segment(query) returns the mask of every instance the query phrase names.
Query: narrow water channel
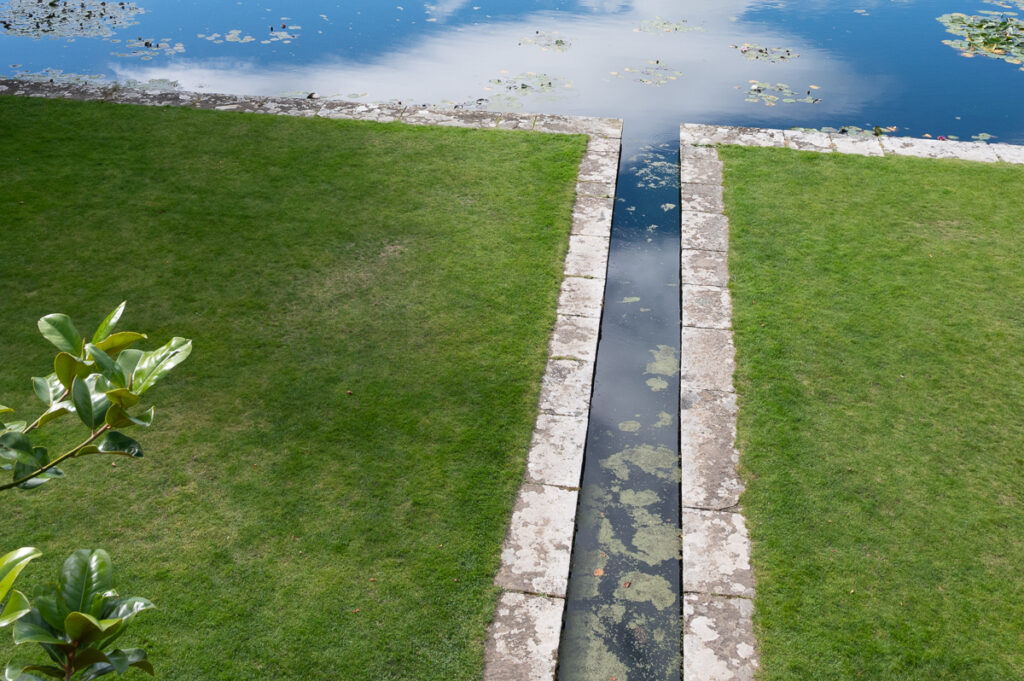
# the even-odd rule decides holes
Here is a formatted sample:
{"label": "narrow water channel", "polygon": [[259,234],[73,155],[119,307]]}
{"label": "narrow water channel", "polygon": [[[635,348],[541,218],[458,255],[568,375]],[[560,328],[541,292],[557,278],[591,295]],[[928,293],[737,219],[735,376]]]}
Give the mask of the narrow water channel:
{"label": "narrow water channel", "polygon": [[631,136],[627,120],[614,211],[605,300],[567,600],[565,624],[559,655],[558,681],[655,681],[680,679],[680,597],[681,574],[679,511],[678,381],[680,320],[678,143],[675,131],[656,141],[644,135]]}

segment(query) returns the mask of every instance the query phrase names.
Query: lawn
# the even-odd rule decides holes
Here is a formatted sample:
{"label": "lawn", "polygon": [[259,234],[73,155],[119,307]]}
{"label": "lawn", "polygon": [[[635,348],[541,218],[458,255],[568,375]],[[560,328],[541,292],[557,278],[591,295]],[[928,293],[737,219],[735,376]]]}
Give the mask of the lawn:
{"label": "lawn", "polygon": [[[28,377],[51,372],[52,351],[34,327],[39,316],[67,312],[86,335],[123,299],[129,303],[120,327],[149,333],[148,350],[176,335],[194,339],[193,355],[145,396],[158,406],[153,428],[132,432],[147,453],[140,461],[84,459],[65,466],[68,477],[31,492],[1,492],[0,552],[31,544],[45,552],[18,581],[25,591],[51,577],[67,554],[79,547],[103,547],[112,554],[121,593],[149,597],[159,609],[139,615],[122,644],[146,647],[161,680],[317,679],[480,679],[486,626],[494,613],[500,547],[529,444],[567,243],[576,171],[586,138],[507,131],[480,131],[0,97],[0,358],[0,400],[31,420],[38,410]],[[6,630],[0,638],[0,660],[40,660],[30,646],[14,647]]]}
{"label": "lawn", "polygon": [[723,150],[737,361],[741,463],[748,487],[741,501],[749,522],[757,584],[755,627],[761,650],[762,680],[1000,680],[1024,678],[1024,286],[1024,167],[906,158],[879,159],[726,146]]}

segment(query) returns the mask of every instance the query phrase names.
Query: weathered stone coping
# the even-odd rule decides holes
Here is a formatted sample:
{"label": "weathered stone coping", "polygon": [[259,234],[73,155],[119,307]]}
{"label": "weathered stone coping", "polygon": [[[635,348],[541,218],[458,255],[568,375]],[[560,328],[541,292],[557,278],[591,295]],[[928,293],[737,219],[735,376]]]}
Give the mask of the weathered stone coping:
{"label": "weathered stone coping", "polygon": [[683,560],[683,677],[684,681],[753,681],[759,664],[752,624],[754,583],[750,560],[750,543],[739,502],[744,486],[737,472],[736,425],[737,404],[732,379],[735,353],[731,328],[731,304],[727,263],[728,225],[722,199],[722,165],[715,145],[729,144],[875,156],[904,156],[1024,164],[1024,146],[942,141],[925,139],[842,135],[811,132],[685,124],[680,128],[682,337],[681,356],[681,433]]}
{"label": "weathered stone coping", "polygon": [[0,94],[102,101],[157,106],[175,106],[268,114],[491,129],[513,129],[547,133],[588,134],[589,142],[577,174],[576,197],[555,326],[549,344],[549,358],[542,382],[539,409],[525,473],[502,552],[502,564],[495,581],[503,590],[486,642],[484,678],[488,681],[552,681],[555,674],[569,567],[604,292],[614,195],[621,143],[622,122],[618,119],[471,111],[456,111],[309,99],[253,97],[187,92],[152,92],[116,86],[41,83],[0,79]]}

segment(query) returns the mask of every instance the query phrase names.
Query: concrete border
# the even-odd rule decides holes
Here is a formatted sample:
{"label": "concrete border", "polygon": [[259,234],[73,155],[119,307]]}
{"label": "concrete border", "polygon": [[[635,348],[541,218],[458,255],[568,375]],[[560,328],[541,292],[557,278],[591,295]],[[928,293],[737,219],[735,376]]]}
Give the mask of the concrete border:
{"label": "concrete border", "polygon": [[737,405],[732,379],[735,351],[732,338],[728,266],[728,221],[722,206],[722,168],[716,145],[729,144],[872,156],[906,156],[1024,164],[1024,147],[1014,145],[940,141],[924,139],[842,135],[830,133],[688,124],[680,127],[680,183],[682,214],[681,287],[682,291],[681,404],[680,422],[682,479],[681,484],[683,543],[683,681],[753,681],[760,663],[752,623],[755,587],[750,560],[750,543],[739,501],[745,485],[737,473],[736,423]]}
{"label": "concrete border", "polygon": [[154,106],[179,106],[227,111],[485,129],[512,129],[548,133],[589,135],[588,144],[578,170],[574,210],[555,325],[549,343],[549,357],[541,388],[539,410],[524,476],[502,551],[502,563],[494,583],[503,589],[485,644],[485,681],[554,681],[580,482],[604,292],[614,196],[621,145],[622,123],[620,119],[474,111],[449,111],[423,108],[308,99],[239,96],[192,92],[157,92],[111,85],[48,83],[0,79],[0,94],[60,99],[91,100]]}

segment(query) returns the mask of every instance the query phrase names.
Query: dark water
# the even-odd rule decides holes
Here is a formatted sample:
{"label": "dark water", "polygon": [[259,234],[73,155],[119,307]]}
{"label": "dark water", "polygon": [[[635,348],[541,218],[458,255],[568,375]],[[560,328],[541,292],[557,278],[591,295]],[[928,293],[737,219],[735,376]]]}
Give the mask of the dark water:
{"label": "dark water", "polygon": [[774,127],[883,127],[903,136],[992,137],[1001,142],[1024,143],[1024,74],[1017,65],[982,57],[967,59],[941,41],[953,38],[935,18],[950,12],[1018,11],[1013,0],[944,0],[938,1],[844,0],[706,0],[684,4],[674,0],[440,0],[433,4],[394,1],[317,2],[151,0],[123,3],[86,0],[52,5],[38,0],[0,0],[0,75],[61,80],[113,80],[156,87],[242,94],[288,95],[471,108],[620,117],[625,121],[623,157],[614,219],[604,317],[559,674],[561,681],[600,679],[676,679],[679,673],[678,372],[679,334],[677,132],[681,121]]}

